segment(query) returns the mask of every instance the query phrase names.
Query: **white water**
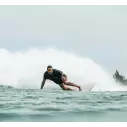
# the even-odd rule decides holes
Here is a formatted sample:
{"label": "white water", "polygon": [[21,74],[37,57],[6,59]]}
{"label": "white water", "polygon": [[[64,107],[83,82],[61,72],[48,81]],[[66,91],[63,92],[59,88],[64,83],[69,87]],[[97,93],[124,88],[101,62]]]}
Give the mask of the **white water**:
{"label": "white water", "polygon": [[[42,80],[43,74],[46,70],[47,65],[51,65],[55,68],[61,70],[68,75],[68,79],[71,81],[80,85],[84,88],[86,86],[82,84],[96,83],[96,84],[93,90],[106,90],[110,91],[115,90],[125,90],[125,87],[115,83],[112,77],[112,73],[108,73],[104,68],[97,64],[89,58],[83,58],[74,54],[68,53],[69,52],[64,52],[53,49],[45,49],[40,50],[36,49],[32,49],[26,52],[20,53],[22,52],[13,53],[6,51],[8,50],[1,49],[0,52],[0,84],[10,85],[14,87],[20,88],[40,88],[40,85]],[[46,81],[45,87],[58,87],[59,86],[50,81]]]}

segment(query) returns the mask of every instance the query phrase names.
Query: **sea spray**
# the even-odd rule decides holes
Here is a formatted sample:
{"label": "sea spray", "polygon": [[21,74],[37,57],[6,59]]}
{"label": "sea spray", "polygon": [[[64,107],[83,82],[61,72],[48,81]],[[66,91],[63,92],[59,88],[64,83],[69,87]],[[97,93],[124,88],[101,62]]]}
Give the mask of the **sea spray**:
{"label": "sea spray", "polygon": [[[116,84],[112,77],[112,74],[106,71],[103,67],[96,63],[90,58],[86,57],[82,57],[73,53],[58,50],[50,48],[46,48],[48,49],[31,49],[25,52],[19,52],[13,53],[15,52],[10,52],[4,49],[0,49],[0,60],[1,58],[0,67],[0,84],[7,84],[14,87],[19,88],[33,88],[40,89],[41,82],[43,78],[43,74],[46,70],[47,65],[51,65],[54,67],[53,68],[61,70],[68,75],[68,80],[82,86],[83,89],[85,87],[92,83],[96,84],[93,90],[98,91],[102,90],[106,91],[119,90],[125,90],[125,87],[122,86],[118,84]],[[54,87],[58,88],[60,87],[51,81],[46,81],[45,87]]]}

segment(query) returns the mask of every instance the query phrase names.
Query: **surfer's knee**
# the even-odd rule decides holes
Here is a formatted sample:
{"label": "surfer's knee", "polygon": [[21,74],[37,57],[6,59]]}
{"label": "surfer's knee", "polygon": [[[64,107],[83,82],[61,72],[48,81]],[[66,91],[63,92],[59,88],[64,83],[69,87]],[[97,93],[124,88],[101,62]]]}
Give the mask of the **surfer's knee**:
{"label": "surfer's knee", "polygon": [[61,79],[64,84],[67,80],[63,75],[61,78]]}
{"label": "surfer's knee", "polygon": [[64,91],[66,89],[64,85],[65,84],[60,84],[60,86]]}
{"label": "surfer's knee", "polygon": [[62,89],[65,90],[69,90],[71,89],[65,86],[63,86]]}
{"label": "surfer's knee", "polygon": [[64,87],[61,89],[66,90],[72,90],[70,88]]}

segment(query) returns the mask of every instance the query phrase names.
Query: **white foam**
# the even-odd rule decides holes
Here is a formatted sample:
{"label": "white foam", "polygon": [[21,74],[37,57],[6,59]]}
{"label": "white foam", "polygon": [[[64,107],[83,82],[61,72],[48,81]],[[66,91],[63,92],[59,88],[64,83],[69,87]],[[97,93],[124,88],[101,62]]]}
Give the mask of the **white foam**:
{"label": "white foam", "polygon": [[[69,80],[82,86],[83,87],[85,87],[85,84],[93,83],[97,83],[96,84],[93,90],[106,90],[110,91],[115,90],[125,90],[125,87],[115,83],[112,77],[111,73],[106,72],[103,67],[95,63],[92,59],[84,57],[84,58],[81,57],[77,55],[71,53],[60,51],[59,51],[55,49],[47,48],[49,49],[41,49],[43,50],[33,49],[29,50],[26,52],[21,52],[13,53],[8,51],[4,49],[0,49],[0,84],[5,84],[10,85],[14,87],[21,88],[40,88],[40,86],[43,76],[43,74],[46,70],[47,65],[52,65],[54,68],[59,69],[63,71],[68,75]],[[53,82],[50,81],[46,82],[45,87],[58,87],[58,85],[55,85]]]}

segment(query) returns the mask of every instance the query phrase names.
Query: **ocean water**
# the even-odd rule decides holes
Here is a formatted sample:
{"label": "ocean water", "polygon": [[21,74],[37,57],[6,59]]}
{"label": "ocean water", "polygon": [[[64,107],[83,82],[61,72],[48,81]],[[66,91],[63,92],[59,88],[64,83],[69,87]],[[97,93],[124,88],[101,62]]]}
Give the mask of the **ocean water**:
{"label": "ocean water", "polygon": [[[28,122],[35,122],[40,121],[44,122],[57,121],[68,121],[72,122],[86,121],[91,122],[100,121],[127,121],[127,92],[121,92],[123,91],[127,91],[127,86],[123,86],[115,82],[112,76],[112,72],[111,72],[88,57],[82,57],[79,55],[73,53],[62,51],[55,49],[50,48],[46,49],[31,49],[25,52],[11,52],[5,49],[0,49],[0,60],[1,58],[0,67],[0,84],[5,84],[0,86],[0,121],[6,121],[21,122],[19,121]],[[68,77],[69,81],[79,85],[84,89],[89,88],[91,83],[95,85],[91,92],[80,91],[64,91],[60,89],[57,85],[50,81],[46,81],[44,89],[40,90],[40,86],[43,76],[43,74],[46,70],[47,65],[52,65],[56,69],[63,71]]]}
{"label": "ocean water", "polygon": [[92,91],[90,92],[68,91],[64,91],[58,88],[45,88],[41,90],[39,89],[17,89],[12,87],[0,85],[0,121],[3,122],[10,122],[8,121],[19,122],[97,122],[95,121],[102,122],[106,121],[108,122],[112,121],[119,122],[123,122],[127,121],[127,92],[120,92],[116,91],[112,92],[96,92]]}

